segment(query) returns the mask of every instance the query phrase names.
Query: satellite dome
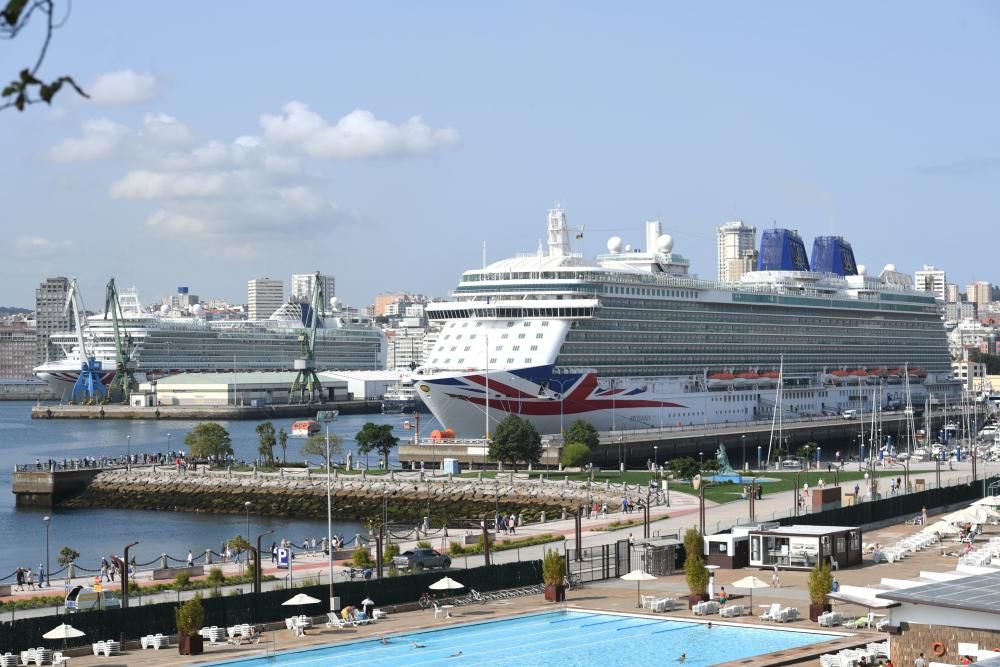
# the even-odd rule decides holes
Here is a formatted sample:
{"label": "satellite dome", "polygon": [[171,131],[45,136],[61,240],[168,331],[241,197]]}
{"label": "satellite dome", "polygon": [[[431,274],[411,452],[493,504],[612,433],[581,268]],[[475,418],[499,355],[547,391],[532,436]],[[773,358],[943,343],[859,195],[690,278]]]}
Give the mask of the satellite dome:
{"label": "satellite dome", "polygon": [[894,263],[889,263],[884,266],[884,267],[883,271],[894,272],[896,271],[896,267]]}
{"label": "satellite dome", "polygon": [[338,310],[340,301],[338,297],[334,296],[330,298],[329,303],[332,310]]}
{"label": "satellite dome", "polygon": [[203,311],[203,307],[200,303],[192,306],[191,311],[193,315],[197,317],[201,315]]}
{"label": "satellite dome", "polygon": [[161,315],[165,315],[169,313],[170,307],[166,304],[162,304],[159,310],[159,311]]}
{"label": "satellite dome", "polygon": [[607,248],[610,253],[616,254],[621,252],[623,247],[623,242],[621,238],[617,236],[614,236],[608,239]]}
{"label": "satellite dome", "polygon": [[867,272],[867,268],[866,265],[860,264],[858,266],[857,264],[857,269],[858,275],[864,276]]}
{"label": "satellite dome", "polygon": [[667,254],[671,253],[673,246],[673,240],[670,234],[662,234],[657,241],[657,249],[662,253]]}

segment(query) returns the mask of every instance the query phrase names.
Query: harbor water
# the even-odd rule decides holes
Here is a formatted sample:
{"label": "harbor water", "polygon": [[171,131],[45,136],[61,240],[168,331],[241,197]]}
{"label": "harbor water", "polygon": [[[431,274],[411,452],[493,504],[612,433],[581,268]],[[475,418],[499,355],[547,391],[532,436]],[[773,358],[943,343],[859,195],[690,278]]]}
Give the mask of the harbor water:
{"label": "harbor water", "polygon": [[[189,549],[197,556],[210,548],[219,553],[224,539],[247,534],[247,515],[104,509],[17,509],[11,488],[14,465],[64,458],[122,456],[130,449],[132,453],[150,453],[187,450],[182,440],[197,422],[165,421],[31,420],[31,402],[0,401],[0,535],[5,535],[5,548],[0,551],[0,580],[8,576],[19,566],[36,568],[45,561],[46,530],[42,518],[49,515],[49,560],[53,570],[58,570],[57,555],[61,547],[70,546],[81,554],[78,564],[91,569],[98,567],[101,558],[121,553],[125,545],[137,540],[140,544],[132,550],[139,563],[150,562],[163,553],[183,559]],[[310,520],[257,516],[250,512],[250,534],[275,529],[275,540],[284,537],[299,545],[306,538],[320,538],[328,532],[325,519]],[[355,460],[364,463],[365,457],[358,458],[353,438],[366,422],[391,423],[400,440],[412,436],[413,430],[403,430],[403,420],[413,420],[412,415],[371,415],[345,415],[330,424],[330,430],[343,438],[343,456],[352,451]],[[220,422],[230,433],[237,459],[250,461],[258,457],[257,421]],[[368,531],[359,522],[334,520],[333,532],[349,538]],[[304,460],[300,450],[305,439],[289,437],[286,457],[289,462]],[[421,415],[421,431],[427,432],[440,426],[430,415]],[[276,429],[292,430],[289,423],[273,422]],[[377,465],[377,455],[369,456],[372,468]],[[398,467],[398,460],[390,456],[390,463]],[[280,447],[275,447],[275,457],[281,457]]]}

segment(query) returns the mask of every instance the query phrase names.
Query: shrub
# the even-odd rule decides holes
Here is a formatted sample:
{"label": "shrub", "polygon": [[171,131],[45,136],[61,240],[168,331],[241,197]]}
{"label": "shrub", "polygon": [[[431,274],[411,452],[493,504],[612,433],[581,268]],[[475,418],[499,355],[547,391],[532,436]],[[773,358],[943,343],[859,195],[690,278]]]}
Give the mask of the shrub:
{"label": "shrub", "polygon": [[201,600],[201,596],[196,594],[193,598],[185,602],[178,607],[175,612],[177,630],[180,635],[192,636],[196,635],[204,623],[204,611]]}
{"label": "shrub", "polygon": [[565,576],[565,561],[562,555],[558,551],[554,550],[547,550],[542,563],[543,580],[545,584],[555,586],[563,584]]}
{"label": "shrub", "polygon": [[175,580],[174,584],[174,588],[181,590],[187,588],[190,584],[190,576],[188,572],[182,571],[177,574]]}
{"label": "shrub", "polygon": [[694,555],[687,555],[684,567],[686,580],[689,588],[690,595],[705,595],[707,591],[709,579],[709,573],[700,554],[695,553]]}
{"label": "shrub", "polygon": [[591,456],[591,450],[584,443],[572,442],[565,445],[560,452],[560,461],[563,466],[571,467],[580,466],[586,464]]}
{"label": "shrub", "polygon": [[219,586],[225,581],[225,577],[221,568],[215,567],[211,567],[205,581],[209,586],[214,588]]}
{"label": "shrub", "polygon": [[359,545],[352,551],[352,564],[356,567],[363,568],[370,567],[373,563],[369,551],[366,547]]}
{"label": "shrub", "polygon": [[825,562],[821,562],[816,564],[810,572],[808,580],[808,588],[811,603],[815,605],[821,605],[826,603],[827,595],[831,592],[832,588],[833,577],[829,564]]}
{"label": "shrub", "polygon": [[394,557],[400,555],[400,549],[399,545],[394,543],[390,543],[385,545],[383,549],[383,562],[387,563],[391,562]]}
{"label": "shrub", "polygon": [[420,541],[418,541],[416,545],[417,548],[432,548],[432,546],[431,542],[424,540]]}
{"label": "shrub", "polygon": [[683,540],[686,558],[696,554],[702,556],[704,549],[704,541],[700,531],[696,528],[692,527],[685,532]]}
{"label": "shrub", "polygon": [[390,563],[388,570],[388,576],[393,577],[398,576],[399,570],[396,565]]}
{"label": "shrub", "polygon": [[456,541],[450,541],[448,552],[450,556],[454,557],[462,555],[465,553],[465,549],[464,545],[460,542]]}

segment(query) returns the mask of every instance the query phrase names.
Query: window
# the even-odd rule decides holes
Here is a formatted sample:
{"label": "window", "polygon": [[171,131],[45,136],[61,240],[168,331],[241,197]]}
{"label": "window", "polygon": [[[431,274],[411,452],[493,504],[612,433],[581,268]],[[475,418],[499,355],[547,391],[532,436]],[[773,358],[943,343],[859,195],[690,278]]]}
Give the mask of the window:
{"label": "window", "polygon": [[543,334],[542,333],[538,333],[537,335],[536,333],[536,339],[541,339],[543,338]]}
{"label": "window", "polygon": [[519,351],[520,347],[519,345],[516,345],[512,346],[512,351]]}
{"label": "window", "polygon": [[532,345],[531,347],[530,345],[530,350],[533,351],[537,351],[538,347],[537,345]]}
{"label": "window", "polygon": [[489,359],[489,363],[492,364],[496,364],[497,362],[497,358],[495,357],[493,357]]}
{"label": "window", "polygon": [[514,358],[512,357],[508,358],[507,359],[507,364],[511,364],[514,363]]}
{"label": "window", "polygon": [[518,334],[518,339],[524,339],[526,336],[526,334],[522,333],[520,334]]}

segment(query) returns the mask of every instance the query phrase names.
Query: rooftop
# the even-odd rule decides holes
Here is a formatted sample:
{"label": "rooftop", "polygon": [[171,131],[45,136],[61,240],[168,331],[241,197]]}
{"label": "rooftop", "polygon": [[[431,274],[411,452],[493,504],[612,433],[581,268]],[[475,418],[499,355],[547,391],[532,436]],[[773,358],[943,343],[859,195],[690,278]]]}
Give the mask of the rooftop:
{"label": "rooftop", "polygon": [[765,528],[754,532],[762,532],[793,535],[823,535],[860,529],[858,527],[832,526],[802,525],[790,525],[769,529]]}
{"label": "rooftop", "polygon": [[994,573],[974,575],[950,581],[936,582],[922,586],[880,593],[877,597],[893,601],[991,613],[1000,613],[1000,571]]}

